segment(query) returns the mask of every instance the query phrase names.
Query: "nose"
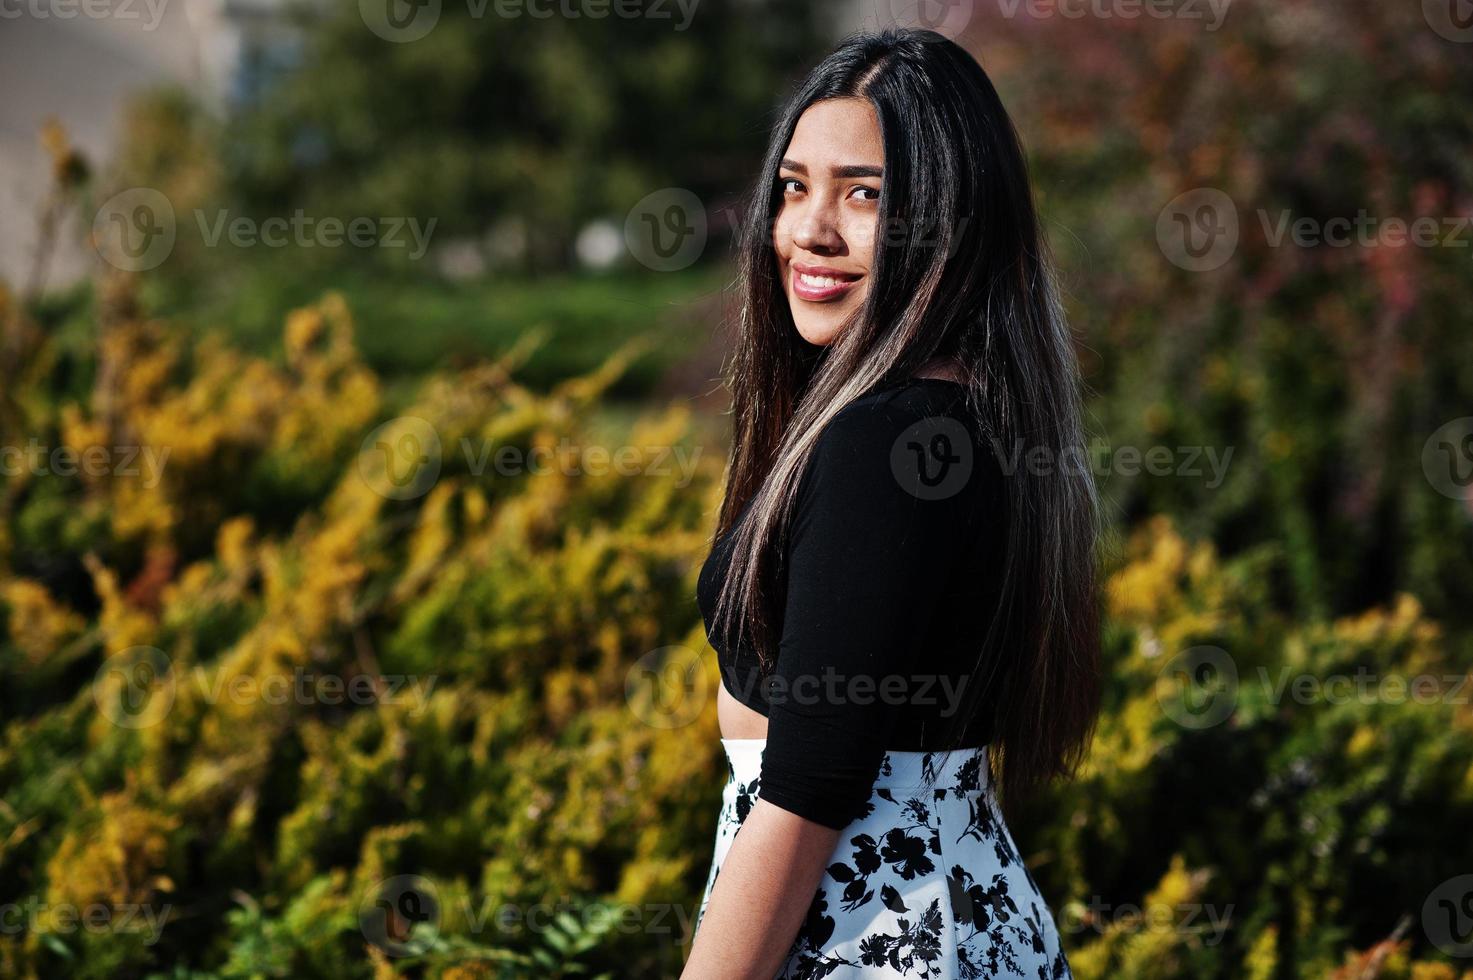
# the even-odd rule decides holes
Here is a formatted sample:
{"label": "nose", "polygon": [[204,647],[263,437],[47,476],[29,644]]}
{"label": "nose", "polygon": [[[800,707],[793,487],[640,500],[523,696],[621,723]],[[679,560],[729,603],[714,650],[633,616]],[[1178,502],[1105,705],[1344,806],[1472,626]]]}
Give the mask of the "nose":
{"label": "nose", "polygon": [[841,253],[844,248],[844,241],[839,229],[836,206],[824,199],[814,198],[807,203],[796,217],[792,231],[794,245],[800,249],[818,254],[830,255]]}

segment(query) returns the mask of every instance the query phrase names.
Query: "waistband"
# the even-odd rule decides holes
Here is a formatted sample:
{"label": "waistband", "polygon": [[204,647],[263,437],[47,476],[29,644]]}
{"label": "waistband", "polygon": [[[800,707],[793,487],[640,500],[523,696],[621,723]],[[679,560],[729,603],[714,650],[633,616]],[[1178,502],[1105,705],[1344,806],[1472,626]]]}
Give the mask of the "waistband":
{"label": "waistband", "polygon": [[[886,752],[874,784],[875,788],[909,788],[925,786],[990,790],[991,781],[987,746],[928,752],[890,750]],[[750,782],[759,775],[766,739],[722,739],[721,743],[726,754],[731,777],[741,782]]]}

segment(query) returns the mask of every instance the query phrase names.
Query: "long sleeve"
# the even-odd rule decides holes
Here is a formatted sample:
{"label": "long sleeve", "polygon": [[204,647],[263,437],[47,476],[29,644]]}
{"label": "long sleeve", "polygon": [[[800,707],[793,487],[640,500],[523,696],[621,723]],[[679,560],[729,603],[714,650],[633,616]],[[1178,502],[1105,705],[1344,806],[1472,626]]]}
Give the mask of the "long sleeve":
{"label": "long sleeve", "polygon": [[[919,692],[918,675],[930,662],[922,649],[932,617],[974,529],[973,494],[965,491],[977,450],[954,421],[945,442],[935,442],[939,423],[891,403],[863,400],[843,410],[822,432],[799,491],[787,551],[787,582],[781,638],[772,676],[768,680],[769,724],[758,797],[831,829],[843,827],[863,811],[904,702]],[[937,482],[933,451],[939,446],[958,469]]]}

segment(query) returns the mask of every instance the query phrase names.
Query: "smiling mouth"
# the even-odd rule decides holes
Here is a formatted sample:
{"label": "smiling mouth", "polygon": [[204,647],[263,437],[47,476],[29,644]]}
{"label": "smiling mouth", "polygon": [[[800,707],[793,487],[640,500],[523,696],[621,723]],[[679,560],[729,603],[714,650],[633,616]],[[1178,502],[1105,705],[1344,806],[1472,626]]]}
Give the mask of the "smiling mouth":
{"label": "smiling mouth", "polygon": [[835,300],[845,295],[857,285],[862,278],[861,274],[844,272],[826,268],[803,267],[795,264],[790,269],[790,278],[793,294],[800,299],[810,302],[826,302]]}

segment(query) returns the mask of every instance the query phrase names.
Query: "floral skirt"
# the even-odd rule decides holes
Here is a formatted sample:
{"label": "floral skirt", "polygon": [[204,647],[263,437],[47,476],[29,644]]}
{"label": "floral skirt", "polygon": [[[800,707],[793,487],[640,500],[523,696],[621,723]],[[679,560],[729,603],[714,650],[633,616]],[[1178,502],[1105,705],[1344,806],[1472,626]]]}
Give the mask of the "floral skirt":
{"label": "floral skirt", "polygon": [[[1049,980],[1072,977],[1050,911],[1023,863],[1000,811],[990,780],[986,748],[965,748],[948,753],[889,752],[884,759],[865,813],[844,829],[803,925],[777,978],[789,978],[1035,978]],[[715,839],[714,857],[696,921],[697,931],[726,854],[758,796],[764,739],[722,739],[730,769]]]}

